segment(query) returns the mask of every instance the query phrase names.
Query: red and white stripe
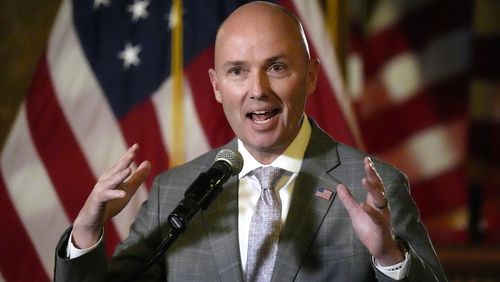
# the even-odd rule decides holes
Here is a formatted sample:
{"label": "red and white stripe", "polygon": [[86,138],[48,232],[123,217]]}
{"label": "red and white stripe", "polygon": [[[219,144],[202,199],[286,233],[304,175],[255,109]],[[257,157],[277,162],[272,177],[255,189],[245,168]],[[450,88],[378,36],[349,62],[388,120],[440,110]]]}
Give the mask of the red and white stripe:
{"label": "red and white stripe", "polygon": [[[100,174],[110,167],[134,143],[139,143],[141,147],[137,161],[147,159],[153,163],[152,175],[156,175],[167,168],[170,144],[168,136],[170,131],[171,79],[166,79],[150,98],[136,107],[119,120],[115,117],[97,80],[82,50],[73,22],[71,1],[63,0],[48,42],[46,53],[41,59],[28,94],[18,113],[2,152],[0,162],[0,204],[7,231],[0,233],[2,255],[0,259],[0,281],[48,281],[52,279],[54,263],[54,249],[61,234],[74,220]],[[351,132],[356,132],[356,124],[349,98],[345,97],[331,43],[325,38],[319,8],[314,5],[305,5],[300,1],[283,1],[293,10],[297,10],[310,37],[311,48],[323,61],[317,93],[308,106],[308,111],[315,115],[320,124],[344,142],[354,144],[356,139]],[[208,48],[186,66],[184,83],[185,159],[189,160],[214,147],[221,145],[232,138],[233,134],[225,120],[221,106],[215,101],[207,73],[208,68],[213,65],[213,48]],[[128,235],[128,229],[141,203],[145,200],[152,181],[151,176],[139,190],[125,210],[106,226],[107,254],[111,255],[116,244]]]}
{"label": "red and white stripe", "polygon": [[[412,193],[419,206],[424,222],[431,223],[435,219],[454,214],[461,214],[467,203],[465,164],[467,129],[466,106],[468,89],[467,76],[470,66],[471,47],[470,42],[471,33],[465,5],[457,5],[452,1],[434,1],[427,0],[414,2],[386,1],[377,2],[368,21],[367,29],[368,37],[358,43],[357,49],[349,60],[352,64],[350,69],[359,72],[353,75],[365,83],[362,87],[355,85],[355,105],[361,133],[367,150],[377,155],[400,168],[408,174],[412,187]],[[431,20],[424,20],[423,17],[431,17],[443,11],[453,14],[442,26],[431,28]],[[467,218],[461,216],[459,224],[453,223],[454,228],[460,226],[459,232],[465,232]],[[431,235],[441,232],[430,228]],[[451,231],[450,226],[442,228]],[[450,11],[449,7],[454,7],[454,12]],[[406,31],[414,32],[409,35]]]}

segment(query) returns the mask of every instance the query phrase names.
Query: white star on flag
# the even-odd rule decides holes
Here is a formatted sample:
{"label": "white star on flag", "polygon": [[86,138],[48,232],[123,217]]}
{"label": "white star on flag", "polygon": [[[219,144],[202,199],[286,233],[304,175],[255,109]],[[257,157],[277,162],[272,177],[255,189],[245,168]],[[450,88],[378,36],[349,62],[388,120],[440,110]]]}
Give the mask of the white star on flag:
{"label": "white star on flag", "polygon": [[110,4],[110,0],[94,0],[93,8],[96,9],[97,9],[101,6],[109,6]]}
{"label": "white star on flag", "polygon": [[141,50],[141,49],[140,45],[134,46],[131,43],[127,42],[124,50],[119,53],[118,57],[123,60],[123,65],[124,69],[128,69],[131,65],[136,66],[140,64],[140,60],[138,55]]}
{"label": "white star on flag", "polygon": [[144,19],[147,18],[148,14],[147,9],[146,9],[149,4],[149,1],[145,0],[137,0],[133,2],[135,3],[131,5],[129,5],[127,10],[132,13],[132,20],[135,22],[142,18]]}

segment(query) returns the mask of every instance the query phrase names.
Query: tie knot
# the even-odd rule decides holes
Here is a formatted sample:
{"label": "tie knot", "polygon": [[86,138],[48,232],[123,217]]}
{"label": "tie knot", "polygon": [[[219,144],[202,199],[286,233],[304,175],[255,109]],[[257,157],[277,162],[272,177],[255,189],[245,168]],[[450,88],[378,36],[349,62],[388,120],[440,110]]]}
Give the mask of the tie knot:
{"label": "tie knot", "polygon": [[284,170],[278,167],[269,166],[267,167],[261,167],[254,170],[254,174],[257,178],[260,184],[261,184],[261,188],[262,190],[271,189],[274,187],[281,176],[284,172]]}

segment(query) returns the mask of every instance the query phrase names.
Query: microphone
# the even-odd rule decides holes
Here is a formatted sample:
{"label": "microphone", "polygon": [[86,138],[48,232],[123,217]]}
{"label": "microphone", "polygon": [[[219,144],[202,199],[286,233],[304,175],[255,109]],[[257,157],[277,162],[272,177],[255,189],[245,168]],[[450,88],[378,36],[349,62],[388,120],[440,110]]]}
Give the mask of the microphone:
{"label": "microphone", "polygon": [[188,188],[185,192],[184,199],[180,201],[178,205],[169,216],[168,220],[171,227],[180,231],[184,230],[187,224],[198,211],[202,209],[206,209],[213,199],[222,191],[221,186],[233,175],[237,175],[241,170],[243,166],[243,161],[242,157],[238,151],[227,149],[222,149],[216,154],[215,161],[206,172],[202,172]]}
{"label": "microphone", "polygon": [[207,171],[201,173],[185,192],[184,199],[180,201],[178,205],[168,217],[169,224],[171,228],[166,236],[155,250],[152,257],[143,265],[130,275],[121,281],[135,281],[137,277],[145,271],[162,255],[186,227],[190,220],[196,215],[199,210],[207,208],[211,201],[222,191],[221,187],[232,175],[236,175],[242,170],[243,164],[243,159],[239,152],[228,149],[222,149],[216,154],[215,161]]}

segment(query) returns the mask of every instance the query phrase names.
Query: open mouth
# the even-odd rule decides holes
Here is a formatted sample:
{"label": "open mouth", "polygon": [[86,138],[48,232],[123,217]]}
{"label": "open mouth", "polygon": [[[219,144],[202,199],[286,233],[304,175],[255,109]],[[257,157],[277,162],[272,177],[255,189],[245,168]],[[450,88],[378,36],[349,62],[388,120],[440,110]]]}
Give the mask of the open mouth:
{"label": "open mouth", "polygon": [[278,109],[272,109],[274,110],[260,111],[254,111],[249,113],[248,112],[246,116],[254,122],[260,124],[264,123],[271,119],[280,113],[280,110]]}

